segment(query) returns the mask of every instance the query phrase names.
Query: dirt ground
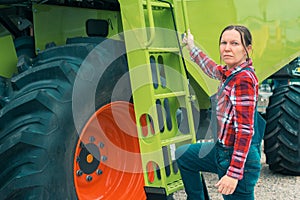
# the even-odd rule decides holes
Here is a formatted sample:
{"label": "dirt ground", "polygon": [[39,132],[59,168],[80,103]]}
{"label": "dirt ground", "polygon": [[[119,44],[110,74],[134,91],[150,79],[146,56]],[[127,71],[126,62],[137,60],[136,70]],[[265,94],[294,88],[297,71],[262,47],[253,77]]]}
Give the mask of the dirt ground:
{"label": "dirt ground", "polygon": [[[255,194],[256,200],[300,200],[300,176],[288,176],[279,174],[275,174],[270,171],[267,164],[266,165],[264,153],[262,153],[262,169],[260,178],[256,186],[255,190]],[[208,189],[211,200],[222,200],[222,197],[214,186],[218,179],[216,175],[209,173],[204,173],[204,175]],[[174,194],[174,199],[179,200],[186,200],[186,195],[183,189]]]}

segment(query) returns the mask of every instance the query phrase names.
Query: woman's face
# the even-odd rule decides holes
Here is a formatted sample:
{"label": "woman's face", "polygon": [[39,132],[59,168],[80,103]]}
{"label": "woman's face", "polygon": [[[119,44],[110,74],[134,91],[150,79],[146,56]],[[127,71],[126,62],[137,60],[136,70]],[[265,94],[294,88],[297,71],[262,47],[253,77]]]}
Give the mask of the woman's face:
{"label": "woman's face", "polygon": [[[241,37],[239,32],[235,30],[226,30],[222,35],[220,43],[220,52],[221,58],[229,68],[235,67],[246,61],[247,55],[247,53],[245,49],[241,40]],[[248,52],[252,49],[251,45],[247,46],[246,48]]]}

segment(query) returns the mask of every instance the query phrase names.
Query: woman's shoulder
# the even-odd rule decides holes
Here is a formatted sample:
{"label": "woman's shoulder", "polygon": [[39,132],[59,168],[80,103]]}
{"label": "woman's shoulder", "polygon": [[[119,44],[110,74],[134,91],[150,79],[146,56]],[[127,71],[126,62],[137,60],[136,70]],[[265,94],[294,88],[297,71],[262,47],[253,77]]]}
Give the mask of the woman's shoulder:
{"label": "woman's shoulder", "polygon": [[246,67],[242,69],[241,70],[235,77],[237,81],[238,79],[243,82],[250,82],[256,84],[258,83],[258,79],[256,75],[255,70],[253,67]]}

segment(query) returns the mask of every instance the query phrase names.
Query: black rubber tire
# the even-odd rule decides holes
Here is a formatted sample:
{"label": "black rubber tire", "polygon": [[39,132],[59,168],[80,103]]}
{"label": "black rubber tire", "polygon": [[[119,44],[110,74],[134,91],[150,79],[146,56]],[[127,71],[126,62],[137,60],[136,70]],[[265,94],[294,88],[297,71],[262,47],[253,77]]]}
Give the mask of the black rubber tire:
{"label": "black rubber tire", "polygon": [[[0,196],[2,200],[11,199],[77,199],[73,179],[73,169],[74,153],[75,147],[78,141],[78,134],[74,125],[72,111],[72,96],[74,81],[82,62],[95,46],[91,44],[71,44],[61,47],[56,47],[46,50],[38,55],[37,60],[32,68],[13,78],[12,83],[14,90],[14,96],[8,104],[0,110]],[[97,95],[96,103],[96,107],[100,107],[110,102],[111,93],[116,83],[128,70],[125,55],[118,58],[117,61],[111,64],[104,73],[98,85]],[[129,80],[127,84],[122,84],[122,94],[114,96],[114,100],[124,100],[124,95],[131,95]]]}
{"label": "black rubber tire", "polygon": [[273,94],[270,98],[269,105],[266,112],[267,123],[266,128],[264,139],[264,151],[266,155],[266,161],[269,165],[269,169],[275,172],[288,175],[300,175],[300,85],[291,85],[289,86],[284,86],[277,88],[273,91]]}

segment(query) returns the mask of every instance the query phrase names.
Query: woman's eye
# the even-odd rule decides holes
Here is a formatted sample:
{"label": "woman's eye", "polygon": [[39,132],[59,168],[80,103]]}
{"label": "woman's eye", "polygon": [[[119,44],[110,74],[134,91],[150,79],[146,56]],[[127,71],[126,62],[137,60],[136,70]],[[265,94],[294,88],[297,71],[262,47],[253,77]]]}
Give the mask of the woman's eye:
{"label": "woman's eye", "polygon": [[231,44],[235,46],[240,44],[237,42],[232,42]]}
{"label": "woman's eye", "polygon": [[228,43],[224,41],[221,42],[222,45],[226,45]]}

